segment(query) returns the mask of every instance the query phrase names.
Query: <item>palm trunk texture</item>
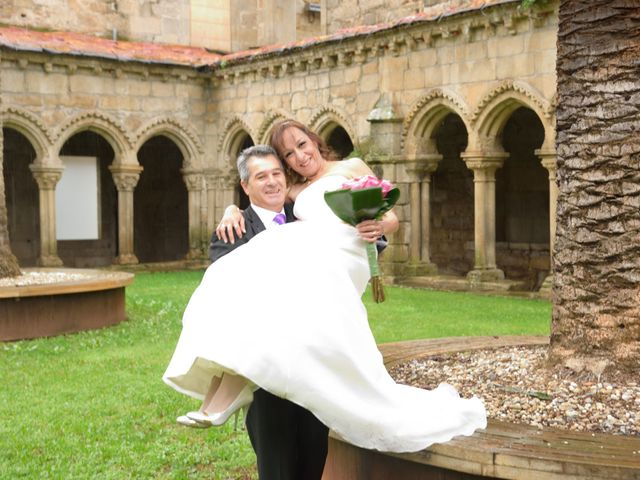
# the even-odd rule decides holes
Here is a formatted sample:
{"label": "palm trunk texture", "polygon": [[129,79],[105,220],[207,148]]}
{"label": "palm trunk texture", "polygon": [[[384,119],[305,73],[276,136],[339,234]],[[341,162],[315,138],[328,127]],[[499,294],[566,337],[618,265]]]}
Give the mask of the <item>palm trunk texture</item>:
{"label": "palm trunk texture", "polygon": [[557,137],[559,198],[558,202],[556,248],[554,254],[554,297],[550,357],[551,363],[568,366],[576,371],[589,371],[597,375],[640,372],[640,3],[636,0],[562,0],[560,4],[557,67],[558,82]]}
{"label": "palm trunk texture", "polygon": [[[2,127],[3,124],[1,112],[0,115],[0,278],[16,276],[20,274],[18,263],[15,257],[11,252],[10,247],[8,227],[8,218],[6,205],[3,167],[4,159],[4,151]],[[2,85],[1,70],[0,71],[0,109],[2,105],[1,89]]]}

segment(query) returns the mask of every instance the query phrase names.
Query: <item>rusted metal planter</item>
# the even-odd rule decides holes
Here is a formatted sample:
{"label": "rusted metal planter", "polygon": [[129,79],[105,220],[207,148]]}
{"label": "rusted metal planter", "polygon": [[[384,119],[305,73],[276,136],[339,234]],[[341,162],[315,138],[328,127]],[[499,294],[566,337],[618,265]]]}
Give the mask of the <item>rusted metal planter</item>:
{"label": "rusted metal planter", "polygon": [[125,287],[132,283],[134,277],[131,273],[81,269],[38,269],[47,272],[58,272],[74,274],[79,278],[52,283],[16,286],[0,286],[0,341],[5,341],[38,338],[99,328],[116,324],[125,320]]}

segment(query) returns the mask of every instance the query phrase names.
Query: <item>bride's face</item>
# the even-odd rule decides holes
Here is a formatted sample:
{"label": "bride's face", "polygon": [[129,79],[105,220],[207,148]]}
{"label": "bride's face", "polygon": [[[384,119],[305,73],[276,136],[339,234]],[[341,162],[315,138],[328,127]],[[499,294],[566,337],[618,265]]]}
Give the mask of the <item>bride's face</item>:
{"label": "bride's face", "polygon": [[300,175],[309,179],[313,179],[321,174],[325,161],[320,152],[317,144],[307,135],[302,131],[294,127],[290,127],[283,132],[281,153],[283,158],[290,168]]}

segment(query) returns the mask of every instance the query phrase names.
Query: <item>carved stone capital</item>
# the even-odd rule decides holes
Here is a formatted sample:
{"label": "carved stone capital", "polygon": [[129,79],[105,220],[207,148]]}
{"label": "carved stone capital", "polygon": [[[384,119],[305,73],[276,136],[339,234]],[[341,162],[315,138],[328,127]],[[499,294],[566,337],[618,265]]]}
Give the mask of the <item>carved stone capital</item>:
{"label": "carved stone capital", "polygon": [[38,185],[40,190],[54,190],[62,175],[64,168],[63,166],[57,167],[47,166],[36,164],[31,164],[29,167]]}
{"label": "carved stone capital", "polygon": [[110,166],[109,169],[111,171],[114,182],[118,191],[130,192],[133,191],[139,180],[143,167],[131,165],[117,165],[115,166]]}
{"label": "carved stone capital", "polygon": [[549,171],[550,178],[555,178],[557,170],[557,154],[554,149],[548,150],[539,149],[534,152],[541,160],[543,167]]}
{"label": "carved stone capital", "polygon": [[199,191],[203,190],[203,176],[200,170],[194,170],[182,169],[181,172],[183,175],[183,179],[189,191]]}
{"label": "carved stone capital", "polygon": [[229,171],[223,173],[220,177],[220,183],[222,188],[227,189],[233,189],[239,184],[240,178],[237,172],[229,170]]}
{"label": "carved stone capital", "polygon": [[465,152],[460,155],[467,167],[474,171],[474,175],[483,174],[489,174],[493,175],[497,169],[502,167],[509,154],[505,152]]}
{"label": "carved stone capital", "polygon": [[219,180],[221,173],[221,169],[207,169],[204,173],[204,177],[207,190],[213,190],[219,188]]}
{"label": "carved stone capital", "polygon": [[412,178],[413,182],[419,182],[436,170],[439,162],[444,157],[439,154],[424,154],[416,157],[405,164],[406,171]]}

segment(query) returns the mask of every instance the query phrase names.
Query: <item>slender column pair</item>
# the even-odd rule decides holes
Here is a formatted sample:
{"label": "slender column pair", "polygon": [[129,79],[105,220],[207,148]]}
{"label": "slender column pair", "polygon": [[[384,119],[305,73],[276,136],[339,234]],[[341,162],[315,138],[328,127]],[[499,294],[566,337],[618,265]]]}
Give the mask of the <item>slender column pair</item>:
{"label": "slender column pair", "polygon": [[184,181],[188,190],[188,212],[189,234],[189,251],[186,258],[192,259],[201,258],[203,253],[201,246],[202,232],[200,217],[201,209],[201,198],[204,187],[204,177],[200,171],[187,169],[183,169],[182,172]]}
{"label": "slender column pair", "polygon": [[143,167],[138,165],[124,164],[119,165],[113,165],[109,167],[118,192],[118,238],[119,242],[118,255],[116,259],[116,263],[123,265],[140,263],[134,252],[134,209],[133,192],[139,180]]}
{"label": "slender column pair", "polygon": [[65,166],[61,165],[52,166],[36,163],[29,166],[33,176],[37,183],[39,190],[40,243],[40,250],[39,265],[45,267],[57,267],[63,264],[57,253],[56,218],[55,188],[62,175]]}
{"label": "slender column pair", "polygon": [[474,269],[466,275],[473,282],[492,281],[504,279],[504,274],[496,265],[496,228],[495,171],[503,165],[509,153],[499,152],[465,152],[460,155],[467,165],[474,173],[474,231],[475,253]]}
{"label": "slender column pair", "polygon": [[534,152],[541,160],[542,165],[547,169],[549,177],[549,230],[550,236],[549,240],[550,258],[550,273],[545,280],[541,289],[550,289],[552,284],[553,277],[554,253],[556,230],[556,221],[558,194],[557,175],[557,154],[555,150],[551,149],[548,150],[540,149]]}
{"label": "slender column pair", "polygon": [[414,270],[413,274],[423,274],[436,272],[437,267],[430,261],[430,218],[431,214],[430,203],[430,192],[431,174],[436,170],[438,163],[443,157],[438,154],[427,154],[416,158],[406,164],[406,170],[410,178],[410,217],[411,223],[410,228],[409,259]]}

